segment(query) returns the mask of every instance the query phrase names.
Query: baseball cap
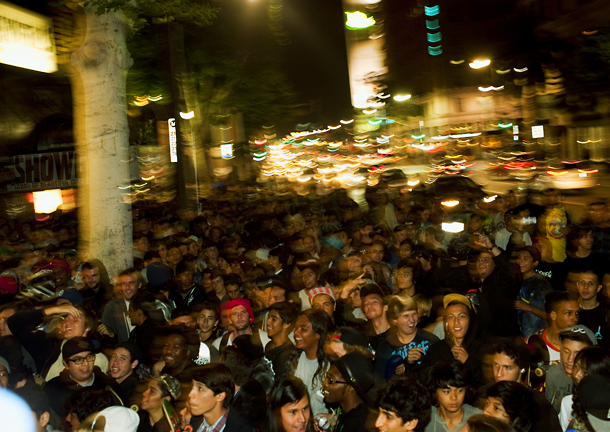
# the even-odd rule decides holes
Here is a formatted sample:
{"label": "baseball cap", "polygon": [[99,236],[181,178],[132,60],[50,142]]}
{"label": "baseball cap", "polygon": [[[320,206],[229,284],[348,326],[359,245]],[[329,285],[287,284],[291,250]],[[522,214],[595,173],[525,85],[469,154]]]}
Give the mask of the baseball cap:
{"label": "baseball cap", "polygon": [[101,411],[95,418],[92,426],[92,430],[97,430],[105,432],[136,432],[139,424],[139,417],[134,410],[119,406],[112,406]]}
{"label": "baseball cap", "polygon": [[582,406],[587,413],[589,419],[596,430],[607,430],[610,426],[610,377],[598,374],[592,374],[583,378],[579,384],[577,391],[580,402]]}
{"label": "baseball cap", "polygon": [[568,337],[578,335],[583,335],[587,337],[590,341],[592,345],[597,345],[597,339],[595,335],[589,328],[582,324],[578,324],[578,325],[570,327],[564,330],[559,333],[560,341],[562,337]]}
{"label": "baseball cap", "polygon": [[443,301],[443,305],[446,309],[451,302],[456,302],[465,305],[467,308],[472,310],[472,305],[469,299],[461,294],[457,294],[453,293],[454,294],[449,294],[444,296]]}
{"label": "baseball cap", "polygon": [[62,349],[62,353],[64,360],[65,360],[74,355],[79,353],[88,351],[92,352],[96,351],[90,339],[83,337],[75,337],[70,339],[63,345]]}
{"label": "baseball cap", "polygon": [[84,300],[82,294],[76,289],[71,288],[73,289],[67,289],[61,293],[61,295],[57,298],[62,299],[69,300],[72,304],[76,304],[83,305]]}

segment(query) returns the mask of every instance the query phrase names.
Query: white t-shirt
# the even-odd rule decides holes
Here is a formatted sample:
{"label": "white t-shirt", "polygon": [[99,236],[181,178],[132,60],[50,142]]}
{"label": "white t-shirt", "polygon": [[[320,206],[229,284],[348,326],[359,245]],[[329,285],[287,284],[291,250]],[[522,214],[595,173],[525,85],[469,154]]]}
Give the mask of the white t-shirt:
{"label": "white t-shirt", "polygon": [[322,386],[322,382],[324,378],[324,373],[316,378],[315,384],[313,381],[313,377],[319,366],[317,359],[310,360],[306,356],[305,352],[303,351],[299,359],[297,367],[295,372],[295,376],[301,379],[307,387],[310,397],[311,414],[315,415],[319,413],[328,413],[324,403],[323,397],[321,394]]}
{"label": "white t-shirt", "polygon": [[566,431],[572,418],[573,395],[568,395],[563,398],[561,402],[561,406],[559,414],[559,420],[562,430]]}
{"label": "white t-shirt", "polygon": [[[266,331],[259,329],[258,331],[261,341],[263,349],[271,339],[268,336]],[[220,351],[220,344],[224,335],[219,337],[211,344]],[[233,335],[231,335],[228,340],[226,346],[231,346],[233,341]]]}

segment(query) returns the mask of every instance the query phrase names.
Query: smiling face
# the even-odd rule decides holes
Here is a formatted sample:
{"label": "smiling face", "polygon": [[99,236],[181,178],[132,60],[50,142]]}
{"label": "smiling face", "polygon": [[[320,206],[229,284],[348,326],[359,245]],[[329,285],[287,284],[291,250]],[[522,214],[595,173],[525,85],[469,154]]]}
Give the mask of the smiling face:
{"label": "smiling face", "polygon": [[417,310],[412,310],[399,313],[397,318],[395,322],[396,327],[399,333],[404,336],[412,336],[417,330],[418,315]]}
{"label": "smiling face", "polygon": [[100,283],[100,275],[99,268],[94,268],[90,270],[87,269],[83,270],[83,279],[85,283],[89,289],[94,289],[98,287]]}
{"label": "smiling face", "polygon": [[284,328],[284,323],[279,314],[277,310],[270,310],[267,321],[267,335],[271,338],[281,333]]}
{"label": "smiling face", "polygon": [[216,312],[212,310],[208,310],[204,309],[200,313],[197,320],[197,324],[199,329],[202,333],[208,333],[214,330],[214,329],[218,323],[216,316]]}
{"label": "smiling face", "polygon": [[295,403],[285,405],[280,408],[280,412],[282,421],[282,425],[285,432],[304,432],[306,431],[310,416],[309,398],[305,395],[302,399]]}
{"label": "smiling face", "polygon": [[381,262],[383,258],[384,251],[384,247],[382,245],[378,244],[373,244],[369,249],[369,256],[373,262]]}
{"label": "smiling face", "polygon": [[344,399],[345,393],[348,385],[336,366],[332,365],[328,371],[322,385],[323,389],[322,393],[324,396],[324,401],[327,403],[338,403]]}
{"label": "smiling face", "polygon": [[533,261],[532,257],[528,251],[520,251],[517,255],[517,263],[519,266],[521,272],[524,276],[526,275],[530,276],[535,269],[538,264],[538,261]]}
{"label": "smiling face", "polygon": [[124,348],[120,347],[116,348],[110,360],[109,367],[109,371],[111,376],[120,383],[133,373],[133,370],[137,367],[138,363],[137,359],[132,362],[130,352]]}
{"label": "smiling face", "polygon": [[489,253],[485,252],[481,253],[477,259],[476,264],[477,271],[480,277],[484,279],[492,273],[495,268],[495,264],[493,258],[493,256]]}
{"label": "smiling face", "polygon": [[166,365],[170,369],[174,369],[179,367],[187,361],[189,353],[187,347],[185,338],[178,334],[172,334],[167,337],[166,342],[163,348],[163,359]]}
{"label": "smiling face", "polygon": [[447,307],[444,318],[445,324],[445,331],[455,339],[463,339],[468,331],[470,319],[467,306],[460,304],[456,304]]}
{"label": "smiling face", "polygon": [[380,408],[378,416],[374,425],[378,428],[379,432],[406,432],[414,430],[417,424],[418,420],[413,420],[405,423],[395,412]]}
{"label": "smiling face", "polygon": [[438,388],[436,391],[436,400],[438,401],[440,410],[443,410],[447,413],[456,413],[463,407],[466,392],[464,387],[457,388],[455,387],[449,386],[446,388]]}
{"label": "smiling face", "polygon": [[81,315],[79,316],[67,315],[61,324],[58,326],[61,333],[66,340],[76,337],[85,337],[90,330],[90,328],[86,326],[85,316]]}
{"label": "smiling face", "polygon": [[318,345],[320,340],[320,335],[313,331],[312,325],[308,318],[304,315],[300,315],[296,322],[294,333],[295,344],[296,348],[306,351],[310,351],[317,350]]}
{"label": "smiling face", "polygon": [[117,282],[117,286],[122,295],[124,299],[129,300],[137,293],[141,285],[137,280],[135,274],[129,274],[118,277]]}
{"label": "smiling face", "polygon": [[[64,365],[68,371],[71,378],[77,383],[82,385],[89,382],[92,376],[95,357],[89,350],[72,355],[68,359],[64,359]],[[80,364],[76,364],[75,361],[80,362]],[[86,358],[91,357],[90,360]]]}
{"label": "smiling face", "polygon": [[309,268],[306,268],[301,272],[303,284],[306,289],[310,289],[314,288],[317,284],[318,280],[318,276],[315,271]]}

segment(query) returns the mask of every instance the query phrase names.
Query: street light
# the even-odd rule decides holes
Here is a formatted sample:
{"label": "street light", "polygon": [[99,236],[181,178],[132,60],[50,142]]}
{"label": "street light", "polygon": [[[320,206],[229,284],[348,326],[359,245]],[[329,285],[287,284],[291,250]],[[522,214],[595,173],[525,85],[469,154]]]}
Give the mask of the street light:
{"label": "street light", "polygon": [[490,65],[491,64],[491,60],[487,59],[483,60],[475,60],[468,64],[473,69],[479,69]]}
{"label": "street light", "polygon": [[413,96],[410,94],[406,94],[408,95],[398,95],[394,96],[394,100],[398,102],[406,101],[407,100],[411,98]]}

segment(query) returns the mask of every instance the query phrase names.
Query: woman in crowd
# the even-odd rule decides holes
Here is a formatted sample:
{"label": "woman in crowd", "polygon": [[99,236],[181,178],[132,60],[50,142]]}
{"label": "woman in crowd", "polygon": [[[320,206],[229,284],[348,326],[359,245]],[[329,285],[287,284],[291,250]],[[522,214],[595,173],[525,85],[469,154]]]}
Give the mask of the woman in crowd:
{"label": "woman in crowd", "polygon": [[271,390],[268,396],[268,400],[269,408],[271,412],[269,416],[269,432],[313,432],[310,401],[307,387],[300,378],[292,377],[288,377],[277,381]]}
{"label": "woman in crowd", "polygon": [[166,400],[173,406],[181,393],[180,382],[169,374],[163,374],[149,380],[147,388],[142,395],[141,410],[139,413],[140,417],[138,432],[169,432],[173,430],[164,412],[163,404]]}

